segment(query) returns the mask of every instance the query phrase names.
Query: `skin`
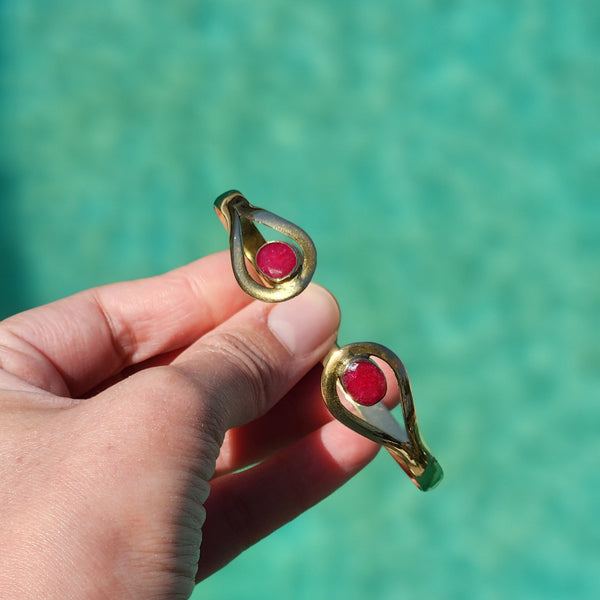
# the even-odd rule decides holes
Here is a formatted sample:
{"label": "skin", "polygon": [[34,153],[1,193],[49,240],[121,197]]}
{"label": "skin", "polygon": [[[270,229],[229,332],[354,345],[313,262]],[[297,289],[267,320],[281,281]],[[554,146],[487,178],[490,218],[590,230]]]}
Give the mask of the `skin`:
{"label": "skin", "polygon": [[155,278],[95,288],[9,318],[0,325],[0,597],[23,599],[188,599],[196,582],[212,574],[250,546],[324,498],[364,467],[376,455],[377,446],[331,419],[321,400],[319,362],[336,339],[340,316],[336,301],[327,291],[313,284],[295,299],[274,306],[251,300],[235,283],[226,253],[219,253]]}

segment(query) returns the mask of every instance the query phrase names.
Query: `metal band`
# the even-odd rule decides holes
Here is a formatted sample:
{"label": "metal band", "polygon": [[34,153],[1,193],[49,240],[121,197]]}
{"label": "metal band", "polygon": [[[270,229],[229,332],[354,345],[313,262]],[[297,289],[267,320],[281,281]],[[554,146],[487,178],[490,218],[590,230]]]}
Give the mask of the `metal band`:
{"label": "metal band", "polygon": [[[436,486],[443,477],[442,468],[423,441],[418,427],[409,378],[402,362],[393,352],[379,344],[364,342],[339,347],[336,343],[323,360],[324,369],[321,382],[322,393],[326,405],[333,416],[348,427],[386,448],[418,488],[425,491]],[[252,206],[240,192],[232,190],[218,197],[215,203],[215,209],[225,228],[229,231],[231,259],[234,274],[241,288],[251,296],[266,302],[281,302],[300,294],[308,285],[316,269],[316,250],[310,237],[299,227],[265,210]],[[361,404],[345,391],[341,381],[350,363],[362,360],[370,361],[372,357],[382,360],[392,369],[396,380],[404,426],[397,421],[377,395],[372,400],[375,404]],[[295,243],[294,249],[299,265],[279,280],[262,276],[257,263],[257,255],[267,242],[255,224],[260,224],[278,231]]]}
{"label": "metal band", "polygon": [[[422,440],[418,426],[408,374],[401,360],[390,349],[375,343],[365,342],[346,345],[341,348],[335,344],[323,361],[324,367],[321,384],[324,401],[334,417],[350,428],[368,438],[384,446],[415,484],[423,491],[433,488],[442,480],[443,472],[439,464]],[[378,357],[388,364],[392,369],[396,378],[404,422],[403,429],[382,402],[372,406],[363,406],[356,402],[342,389],[340,382],[345,370],[351,361],[361,358]],[[344,395],[355,412],[348,409],[342,402],[340,394]]]}
{"label": "metal band", "polygon": [[[231,259],[234,274],[239,284],[246,293],[253,297],[266,302],[281,302],[297,296],[309,285],[316,268],[316,249],[311,239],[305,231],[288,221],[266,210],[252,206],[240,192],[233,190],[222,195],[214,202],[217,214],[229,232]],[[268,280],[262,276],[256,265],[256,257],[259,249],[267,242],[254,223],[264,225],[285,235],[297,245],[296,251],[300,260],[299,269],[289,278],[276,282]],[[246,258],[252,266],[254,277],[250,274],[246,264]]]}

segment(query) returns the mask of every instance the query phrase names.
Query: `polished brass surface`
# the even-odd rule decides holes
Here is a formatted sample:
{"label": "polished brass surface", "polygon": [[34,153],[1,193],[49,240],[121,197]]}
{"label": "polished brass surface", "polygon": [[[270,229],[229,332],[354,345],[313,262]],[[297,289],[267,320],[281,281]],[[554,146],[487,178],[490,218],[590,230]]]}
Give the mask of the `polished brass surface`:
{"label": "polished brass surface", "polygon": [[[323,398],[333,416],[348,427],[368,438],[384,446],[415,484],[423,491],[434,488],[441,480],[444,472],[423,441],[418,427],[409,379],[403,363],[393,352],[379,344],[365,342],[352,344],[342,347],[334,345],[323,361],[324,369],[321,382]],[[381,402],[377,407],[377,412],[369,411],[369,407],[362,407],[354,402],[343,390],[340,384],[341,378],[348,364],[355,359],[378,357],[392,368],[397,381],[401,408],[404,420],[404,431],[390,423],[393,418]],[[355,409],[356,413],[345,407],[340,397],[341,392]]]}
{"label": "polished brass surface", "polygon": [[[299,227],[274,214],[250,204],[240,192],[232,190],[218,197],[215,203],[215,209],[225,228],[229,231],[231,259],[234,274],[239,284],[246,293],[253,297],[266,302],[280,302],[297,296],[307,287],[316,269],[316,249],[310,237]],[[262,224],[279,232],[296,243],[294,249],[300,258],[299,268],[289,277],[278,281],[270,280],[262,276],[256,266],[255,260],[257,251],[267,242],[254,223]],[[252,267],[252,275],[247,267],[246,259]]]}
{"label": "polished brass surface", "polygon": [[[419,488],[424,491],[435,487],[443,477],[442,469],[423,441],[419,432],[409,379],[402,361],[386,347],[373,343],[363,342],[340,347],[335,343],[323,361],[324,368],[321,383],[323,398],[331,414],[341,422],[350,428],[384,447]],[[251,205],[240,192],[233,190],[220,195],[214,203],[216,212],[225,227],[229,231],[231,260],[234,274],[241,288],[251,296],[266,302],[280,302],[294,297],[302,292],[310,282],[316,268],[316,251],[312,240],[302,229],[274,214]],[[362,406],[354,401],[343,389],[341,378],[350,362],[360,358],[369,359],[373,357],[381,359],[392,368],[397,382],[400,404],[404,421],[404,427],[394,418],[383,402],[370,406]],[[266,241],[255,224],[267,226],[279,232],[294,242],[293,248],[299,258],[299,267],[283,280],[273,280],[262,275],[256,264],[256,255]],[[348,408],[343,404],[340,393],[347,401]]]}

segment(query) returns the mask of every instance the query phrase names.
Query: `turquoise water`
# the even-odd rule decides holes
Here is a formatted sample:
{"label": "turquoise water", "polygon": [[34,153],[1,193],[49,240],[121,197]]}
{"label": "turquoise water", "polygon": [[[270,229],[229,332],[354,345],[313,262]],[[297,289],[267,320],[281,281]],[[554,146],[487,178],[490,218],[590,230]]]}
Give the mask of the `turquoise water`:
{"label": "turquoise water", "polygon": [[167,3],[4,0],[0,5],[0,275],[2,316],[97,284],[158,273],[225,247],[226,237],[211,208],[216,195],[235,186],[253,201],[303,226],[313,237],[320,255],[316,279],[336,292],[343,310],[342,343],[367,339],[387,344],[402,357],[410,373],[422,432],[447,472],[443,484],[433,492],[420,494],[384,453],[344,489],[252,549],[197,588],[194,598],[391,599],[597,598],[600,588],[599,364],[600,240],[600,5],[594,1],[469,2],[308,0],[304,2],[175,1]]}

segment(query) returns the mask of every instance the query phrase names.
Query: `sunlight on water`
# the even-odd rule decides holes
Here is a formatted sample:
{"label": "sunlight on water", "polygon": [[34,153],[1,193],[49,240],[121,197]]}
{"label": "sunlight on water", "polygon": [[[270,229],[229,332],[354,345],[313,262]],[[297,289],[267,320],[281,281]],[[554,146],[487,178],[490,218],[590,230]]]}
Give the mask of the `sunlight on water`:
{"label": "sunlight on water", "polygon": [[255,547],[197,588],[194,598],[393,599],[594,598],[600,588],[599,382],[600,126],[598,71],[600,13],[596,2],[340,2],[315,0],[299,3],[210,1],[143,4],[135,1],[83,4],[71,0],[49,3],[22,0],[1,3],[0,199],[2,316],[100,283],[154,274],[226,247],[227,238],[211,207],[217,194],[237,187],[253,202],[298,223],[312,235],[320,257],[315,279],[335,291],[344,313],[340,344],[371,339],[391,347],[407,365],[423,434],[447,476],[436,491],[420,494],[384,452],[346,488]]}

